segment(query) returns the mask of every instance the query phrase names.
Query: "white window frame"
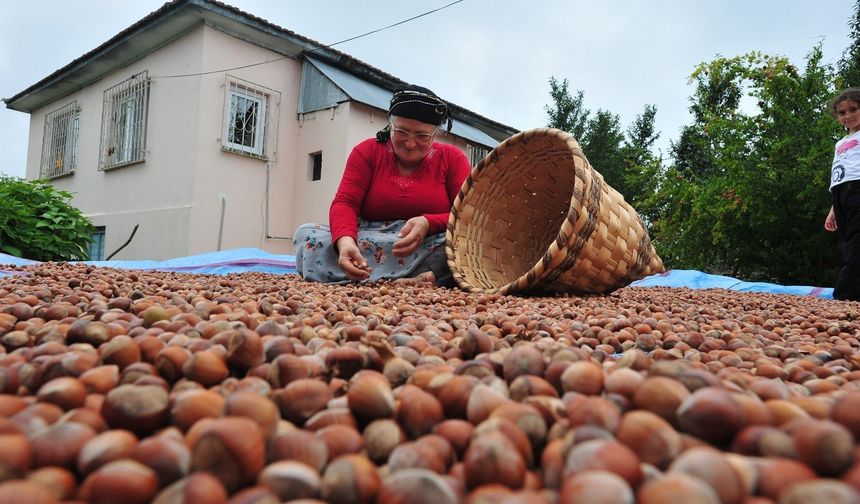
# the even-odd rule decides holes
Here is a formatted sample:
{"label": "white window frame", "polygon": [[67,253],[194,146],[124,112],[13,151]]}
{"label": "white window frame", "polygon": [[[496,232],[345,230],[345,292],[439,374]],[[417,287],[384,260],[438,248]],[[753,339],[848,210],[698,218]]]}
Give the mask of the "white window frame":
{"label": "white window frame", "polygon": [[100,146],[99,169],[106,170],[145,161],[150,80],[146,70],[104,91],[102,130]]}
{"label": "white window frame", "polygon": [[74,101],[46,114],[44,126],[42,153],[40,165],[40,178],[49,179],[73,174],[76,168],[80,117],[80,106]]}
{"label": "white window frame", "polygon": [[[226,151],[266,160],[273,160],[276,152],[280,94],[279,92],[230,75],[226,75],[224,108],[221,149]],[[240,124],[246,119],[240,115],[242,106],[247,113],[249,104],[256,107],[251,124]]]}

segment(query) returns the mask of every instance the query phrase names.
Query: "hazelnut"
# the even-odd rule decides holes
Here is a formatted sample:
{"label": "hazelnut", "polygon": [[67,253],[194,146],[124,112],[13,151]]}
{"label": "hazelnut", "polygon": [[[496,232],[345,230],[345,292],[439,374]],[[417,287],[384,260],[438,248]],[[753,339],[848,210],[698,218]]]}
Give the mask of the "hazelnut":
{"label": "hazelnut", "polygon": [[182,436],[175,428],[168,428],[155,436],[144,438],[133,449],[129,457],[153,469],[158,477],[160,487],[164,487],[186,476],[190,469],[191,453]]}
{"label": "hazelnut", "polygon": [[364,456],[355,454],[350,454],[341,457],[330,463],[324,472],[321,484],[321,495],[324,500],[333,504],[346,503],[354,503],[369,504],[375,501],[380,485],[380,477],[376,466]]}
{"label": "hazelnut", "polygon": [[465,450],[469,443],[474,431],[474,426],[467,421],[458,419],[446,419],[437,424],[433,427],[432,432],[445,438],[451,445],[457,454],[459,459],[464,454]]}
{"label": "hazelnut", "polygon": [[77,468],[78,474],[84,477],[105,464],[113,461],[129,457],[139,440],[129,431],[117,429],[103,432],[90,439],[81,449],[77,458]]}
{"label": "hazelnut", "polygon": [[574,392],[586,395],[598,395],[603,391],[604,377],[604,371],[600,365],[591,361],[575,361],[566,366],[559,379],[562,390],[566,392]]}
{"label": "hazelnut", "polygon": [[394,420],[388,419],[377,419],[367,425],[362,434],[367,455],[371,460],[377,464],[385,464],[393,450],[407,440],[406,435],[399,425]]}
{"label": "hazelnut", "polygon": [[140,437],[145,436],[165,425],[168,418],[168,394],[162,387],[155,385],[121,385],[106,394],[101,411],[102,415],[110,427],[129,430]]}
{"label": "hazelnut", "polygon": [[587,470],[574,475],[564,480],[559,497],[559,504],[564,504],[582,502],[611,502],[621,504],[633,504],[635,500],[634,493],[627,481],[614,473],[602,470]]}
{"label": "hazelnut", "polygon": [[682,445],[681,437],[668,422],[656,414],[646,410],[635,410],[624,414],[615,433],[618,440],[633,450],[642,462],[648,463],[662,469],[667,467],[681,451]]}
{"label": "hazelnut", "polygon": [[466,450],[463,461],[465,474],[465,481],[469,489],[473,489],[485,484],[498,483],[514,489],[521,488],[525,479],[526,463],[521,454],[510,440],[500,432],[487,432],[482,434],[477,434]]}
{"label": "hazelnut", "polygon": [[799,458],[819,474],[825,476],[838,476],[847,470],[854,462],[854,437],[848,429],[836,422],[811,420],[803,421],[801,426],[792,431],[792,435]]}
{"label": "hazelnut", "polygon": [[44,467],[30,472],[26,475],[26,480],[40,485],[49,490],[57,500],[63,500],[70,499],[75,495],[77,481],[73,473],[67,469],[56,467]]}
{"label": "hazelnut", "polygon": [[141,360],[141,354],[140,349],[135,341],[127,335],[121,335],[113,338],[99,346],[98,349],[103,364],[115,364],[122,370],[127,366]]}
{"label": "hazelnut", "polygon": [[57,502],[57,499],[50,489],[34,481],[22,480],[11,480],[0,484],[0,503],[5,504],[15,504],[19,503],[36,504],[51,504]]}
{"label": "hazelnut", "polygon": [[725,458],[721,452],[713,448],[705,447],[695,447],[687,450],[682,453],[674,460],[669,468],[669,473],[684,473],[698,478],[708,484],[718,495],[721,502],[726,503],[741,503],[747,495],[743,482],[734,468]]}
{"label": "hazelnut", "polygon": [[[744,427],[745,421],[742,410],[726,390],[714,387],[705,387],[698,390],[685,399],[678,408],[677,413],[679,424],[687,432],[701,439],[718,444],[723,444],[731,440],[738,431]],[[639,387],[641,391],[645,384]]]}
{"label": "hazelnut", "polygon": [[414,469],[404,469],[386,476],[382,481],[376,502],[380,504],[398,504],[402,503],[425,504],[454,504],[462,501],[457,494],[442,476],[425,469],[416,468]]}
{"label": "hazelnut", "polygon": [[518,376],[527,375],[543,376],[546,368],[546,364],[542,353],[532,345],[520,345],[513,348],[505,357],[503,361],[503,376],[508,383],[512,383]]}
{"label": "hazelnut", "polygon": [[324,440],[313,433],[302,429],[293,429],[286,432],[276,434],[271,440],[269,448],[269,461],[290,460],[301,462],[315,469],[318,473],[322,471],[329,459],[328,446]]}
{"label": "hazelnut", "polygon": [[223,482],[229,493],[233,491],[256,478],[265,461],[265,449],[263,436],[255,421],[242,417],[224,417],[216,419],[203,419],[194,424],[187,435],[187,442],[192,452],[191,471],[209,471]]}
{"label": "hazelnut", "polygon": [[[262,485],[255,485],[244,489],[234,494],[230,497],[229,504],[279,504],[281,501],[269,488]],[[323,501],[309,500],[303,500],[308,504],[319,504]],[[298,500],[293,504],[299,504],[304,501]]]}
{"label": "hazelnut", "polygon": [[394,412],[394,398],[389,382],[381,373],[366,370],[354,375],[350,380],[347,396],[349,408],[359,421],[370,421],[375,419],[392,417]]}
{"label": "hazelnut", "polygon": [[203,418],[217,418],[224,414],[226,399],[218,393],[207,390],[186,390],[175,394],[170,399],[170,423],[184,432],[188,431],[196,422]]}
{"label": "hazelnut", "polygon": [[33,467],[57,466],[69,469],[74,469],[79,452],[96,434],[94,430],[88,426],[80,423],[69,422],[53,425],[41,431],[30,439],[33,452]]}
{"label": "hazelnut", "polygon": [[632,398],[635,405],[639,408],[654,412],[671,423],[676,424],[676,412],[680,406],[691,394],[683,384],[675,379],[664,376],[650,376],[642,381],[637,388]]}
{"label": "hazelnut", "polygon": [[199,383],[205,387],[210,387],[219,383],[229,375],[229,371],[226,363],[223,357],[219,353],[214,350],[204,350],[193,353],[183,365],[182,370],[185,377]]}
{"label": "hazelnut", "polygon": [[824,479],[800,482],[792,485],[782,493],[779,500],[780,504],[844,504],[857,503],[860,496],[857,491],[849,485],[841,481]]}
{"label": "hazelnut", "polygon": [[673,501],[680,502],[693,502],[719,504],[720,500],[716,492],[706,483],[698,478],[682,473],[669,473],[661,478],[646,482],[642,486],[638,491],[636,497],[639,504],[660,504]]}
{"label": "hazelnut", "polygon": [[808,465],[798,461],[781,458],[764,458],[756,460],[754,465],[758,476],[758,494],[775,500],[779,499],[781,493],[792,484],[803,481],[816,479],[816,475]]}
{"label": "hazelnut", "polygon": [[33,459],[33,450],[26,436],[12,433],[14,434],[0,434],[0,482],[23,477],[26,472],[30,469]]}
{"label": "hazelnut", "polygon": [[627,481],[631,488],[636,488],[639,484],[643,477],[639,459],[635,452],[622,443],[607,439],[595,439],[575,444],[566,456],[563,474],[564,478],[589,470],[606,470],[617,474]]}
{"label": "hazelnut", "polygon": [[408,442],[399,445],[392,450],[388,459],[388,468],[391,473],[410,468],[420,468],[429,470],[439,474],[444,474],[447,469],[445,462],[440,456],[432,447],[414,442]]}
{"label": "hazelnut", "polygon": [[90,393],[106,394],[118,385],[120,375],[118,366],[113,364],[94,367],[82,373],[79,379],[86,387]]}
{"label": "hazelnut", "polygon": [[335,424],[322,428],[315,433],[320,439],[324,440],[328,449],[329,459],[333,460],[342,455],[358,453],[364,449],[364,439],[358,431],[354,427],[342,424]]}
{"label": "hazelnut", "polygon": [[241,370],[246,370],[254,367],[264,362],[265,358],[262,341],[259,335],[255,332],[248,329],[238,329],[229,332],[229,337],[227,343],[227,362],[232,367]]}
{"label": "hazelnut", "polygon": [[274,402],[268,398],[260,395],[254,392],[244,391],[239,391],[230,394],[227,398],[224,410],[224,414],[228,416],[241,416],[249,418],[255,421],[266,438],[270,438],[275,433],[278,423],[281,418],[278,408]]}
{"label": "hazelnut", "polygon": [[204,502],[208,504],[226,504],[228,499],[227,492],[220,480],[206,472],[197,472],[183,478],[166,487],[154,497],[152,504],[191,504],[199,502]]}
{"label": "hazelnut", "polygon": [[312,416],[325,408],[328,401],[332,398],[332,394],[325,382],[315,379],[303,378],[292,381],[281,389],[273,390],[272,399],[279,409],[281,417],[298,425],[302,425]]}
{"label": "hazelnut", "polygon": [[87,502],[100,503],[115,502],[118,496],[122,496],[122,501],[131,504],[144,504],[150,502],[158,492],[159,486],[158,478],[153,470],[131,459],[122,459],[108,463],[86,477],[78,491],[78,498]]}
{"label": "hazelnut", "polygon": [[294,461],[279,461],[266,466],[258,476],[258,483],[268,488],[282,501],[286,501],[315,498],[319,496],[321,483],[319,473],[303,463]]}
{"label": "hazelnut", "polygon": [[410,438],[414,439],[431,431],[435,425],[444,420],[443,406],[435,396],[413,385],[404,385],[398,395],[399,402],[395,416]]}

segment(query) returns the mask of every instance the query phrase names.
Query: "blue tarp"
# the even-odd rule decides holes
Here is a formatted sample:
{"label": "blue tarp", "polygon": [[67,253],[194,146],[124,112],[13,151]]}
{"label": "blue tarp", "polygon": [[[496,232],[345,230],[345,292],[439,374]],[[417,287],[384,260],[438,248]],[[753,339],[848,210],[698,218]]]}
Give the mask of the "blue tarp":
{"label": "blue tarp", "polygon": [[[295,262],[295,257],[291,255],[278,255],[254,248],[241,248],[182,257],[161,261],[144,260],[136,261],[123,261],[119,260],[103,261],[88,261],[84,263],[96,266],[126,269],[140,269],[192,273],[223,274],[247,272],[260,272],[280,274],[296,273]],[[0,253],[0,265],[9,264],[18,266],[32,264],[36,262]],[[10,273],[0,268],[0,276]]]}
{"label": "blue tarp", "polygon": [[[195,255],[160,261],[89,261],[85,263],[97,266],[127,269],[143,269],[192,273],[221,274],[248,272],[261,272],[279,274],[296,273],[295,257],[291,255],[278,255],[254,248],[241,248]],[[637,287],[684,287],[693,289],[720,288],[740,291],[813,296],[832,300],[832,288],[826,288],[806,286],[789,286],[760,282],[748,282],[727,276],[715,275],[693,270],[671,270],[665,273],[650,276],[631,284]],[[0,276],[11,274],[11,271],[3,269],[2,265],[9,264],[17,266],[37,263],[37,262],[0,253]]]}
{"label": "blue tarp", "polygon": [[832,288],[827,288],[807,286],[787,286],[763,282],[748,282],[726,276],[710,274],[694,270],[670,270],[666,272],[650,276],[632,283],[631,286],[642,287],[684,287],[693,289],[720,288],[748,292],[763,292],[779,294],[802,295],[812,296],[827,299],[832,299]]}

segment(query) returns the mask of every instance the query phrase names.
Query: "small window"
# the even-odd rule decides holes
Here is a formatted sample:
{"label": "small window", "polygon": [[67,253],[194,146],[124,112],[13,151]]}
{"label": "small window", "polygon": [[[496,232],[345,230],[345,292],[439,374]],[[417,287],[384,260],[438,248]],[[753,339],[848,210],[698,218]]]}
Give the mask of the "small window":
{"label": "small window", "polygon": [[322,160],[322,152],[318,152],[316,153],[310,154],[310,177],[311,181],[316,181],[321,180]]}
{"label": "small window", "polygon": [[280,96],[279,92],[228,75],[225,85],[226,93],[225,99],[222,150],[264,159],[273,159],[277,138],[277,121]]}
{"label": "small window", "polygon": [[89,248],[89,260],[94,261],[100,261],[104,260],[105,232],[105,227],[101,226],[96,228],[95,232],[91,236]]}
{"label": "small window", "polygon": [[101,143],[100,148],[99,169],[104,170],[144,161],[147,118],[150,82],[147,72],[142,72],[106,90],[104,96]]}
{"label": "small window", "polygon": [[476,166],[480,161],[484,159],[488,152],[486,148],[479,146],[473,145],[469,145],[468,147],[470,163],[472,167]]}
{"label": "small window", "polygon": [[74,173],[77,153],[80,109],[75,101],[47,114],[45,119],[42,154],[40,168],[40,178],[51,178]]}

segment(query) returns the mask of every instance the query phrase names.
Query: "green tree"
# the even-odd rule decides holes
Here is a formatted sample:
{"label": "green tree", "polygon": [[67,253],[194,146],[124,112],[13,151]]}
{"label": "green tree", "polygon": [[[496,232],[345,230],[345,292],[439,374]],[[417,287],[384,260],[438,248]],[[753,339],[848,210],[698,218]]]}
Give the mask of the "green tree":
{"label": "green tree", "polygon": [[571,95],[567,78],[560,82],[554,77],[549,77],[551,104],[544,107],[549,117],[548,126],[571,133],[580,144],[591,165],[603,176],[605,182],[618,191],[629,201],[637,200],[644,192],[655,188],[655,176],[659,170],[659,161],[652,157],[651,150],[659,134],[654,131],[655,107],[649,105],[628,130],[633,137],[627,141],[621,127],[618,115],[600,108],[593,114],[584,104],[584,92],[577,89],[576,96]]}
{"label": "green tree", "polygon": [[620,125],[619,117],[605,110],[599,109],[589,121],[581,145],[590,163],[603,177],[605,182],[618,191],[625,195],[624,167],[622,149],[621,149],[624,138]]}
{"label": "green tree", "polygon": [[549,81],[550,87],[550,96],[553,100],[552,105],[544,105],[549,118],[547,126],[571,133],[580,142],[585,134],[590,112],[583,104],[584,92],[578,89],[575,97],[570,94],[568,80],[564,79],[560,84],[555,77],[550,77]]}
{"label": "green tree", "polygon": [[654,153],[654,145],[661,134],[655,130],[656,106],[652,105],[645,105],[642,113],[637,115],[626,131],[626,138],[623,144],[621,152],[623,157],[623,182],[620,189],[625,198],[640,214],[648,227],[657,215],[656,201],[653,197],[657,191],[660,178],[663,170],[661,157]]}
{"label": "green tree", "polygon": [[839,85],[840,88],[855,87],[860,87],[860,0],[856,1],[854,9],[854,15],[848,23],[851,32],[850,36],[852,41],[848,48],[844,51],[841,59],[838,64],[838,70],[841,81]]}
{"label": "green tree", "polygon": [[690,108],[694,118],[673,146],[674,165],[664,173],[653,205],[655,216],[651,231],[659,252],[670,267],[697,269],[783,283],[831,283],[840,260],[834,236],[823,231],[823,220],[829,208],[828,179],[833,143],[840,131],[825,107],[834,92],[835,72],[822,62],[821,48],[816,46],[808,56],[802,72],[785,58],[752,53],[734,58],[721,57],[698,66],[690,78],[695,89]]}
{"label": "green tree", "polygon": [[80,211],[69,203],[72,197],[70,193],[58,190],[43,180],[25,180],[0,175],[0,252],[19,257],[42,261],[83,260],[88,259],[88,246],[95,227]]}

